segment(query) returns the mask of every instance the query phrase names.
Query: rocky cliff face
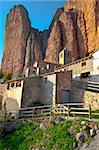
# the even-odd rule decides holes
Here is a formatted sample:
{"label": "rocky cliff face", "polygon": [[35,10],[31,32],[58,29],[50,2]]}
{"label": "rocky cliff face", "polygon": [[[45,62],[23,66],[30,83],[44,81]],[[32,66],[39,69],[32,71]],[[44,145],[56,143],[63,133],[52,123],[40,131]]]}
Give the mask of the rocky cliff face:
{"label": "rocky cliff face", "polygon": [[12,73],[14,77],[18,76],[28,67],[32,66],[35,60],[43,60],[45,53],[45,52],[47,45],[47,41],[49,34],[47,30],[40,32],[36,29],[33,29],[30,22],[27,11],[26,10],[23,6],[18,6],[16,7],[15,7],[11,10],[6,19],[5,34],[5,38],[4,53],[2,61],[2,69],[4,72],[8,72]]}
{"label": "rocky cliff face", "polygon": [[[57,20],[55,20],[54,25],[55,23],[58,19],[60,23],[61,33],[61,39],[60,50],[58,46],[58,50],[57,53],[62,49],[65,47],[66,47],[68,52],[69,52],[69,56],[67,57],[70,57],[71,61],[73,61],[86,56],[91,52],[97,49],[99,49],[99,1],[97,0],[72,0],[74,1],[68,0],[64,8],[64,10],[59,16]],[[54,43],[53,37],[56,33],[55,34],[56,30],[53,34],[49,34],[51,35],[49,38],[48,43],[51,43],[53,45],[54,44],[54,45],[53,47],[49,46],[49,44],[46,52],[46,57],[48,61],[52,61],[54,60],[50,58],[54,57],[55,59],[54,58],[55,62],[57,59],[56,59],[53,53],[55,50],[52,48],[55,46],[56,48],[56,42],[55,44]],[[49,56],[50,54],[48,55],[49,51],[53,55]],[[59,35],[57,40],[57,42],[60,38],[60,37]],[[51,33],[53,30],[52,28],[52,30]],[[57,55],[58,57],[58,54]]]}
{"label": "rocky cliff face", "polygon": [[[76,22],[77,26],[76,25],[77,35],[77,39],[79,48],[79,52],[81,57],[85,56],[84,54],[92,52],[94,50],[99,49],[99,0],[76,0],[72,1],[68,0],[67,4],[65,6],[64,11],[67,12],[65,11],[70,11],[72,8],[72,10],[77,12],[77,18]],[[82,47],[84,48],[81,48]]]}
{"label": "rocky cliff face", "polygon": [[20,6],[13,8],[8,15],[6,19],[5,35],[5,39],[4,52],[2,63],[2,70],[6,72],[11,72],[13,74],[19,73],[23,71],[24,62],[25,58],[26,48],[26,43],[31,30],[30,23],[28,16],[28,14],[24,7]]}
{"label": "rocky cliff face", "polygon": [[36,29],[32,28],[29,20],[27,11],[26,10],[23,6],[18,6],[12,9],[8,15],[7,17],[5,31],[5,39],[4,54],[2,62],[2,70],[5,71],[10,72],[14,75],[16,75],[16,73],[20,73],[28,67],[32,66],[34,61],[37,60],[41,60],[45,59],[47,61],[54,62],[58,62],[58,55],[61,50],[65,47],[67,48],[69,60],[73,61],[78,59],[84,57],[94,50],[99,49],[99,1],[97,0],[68,0],[63,8],[58,9],[55,14],[49,29],[41,32]]}

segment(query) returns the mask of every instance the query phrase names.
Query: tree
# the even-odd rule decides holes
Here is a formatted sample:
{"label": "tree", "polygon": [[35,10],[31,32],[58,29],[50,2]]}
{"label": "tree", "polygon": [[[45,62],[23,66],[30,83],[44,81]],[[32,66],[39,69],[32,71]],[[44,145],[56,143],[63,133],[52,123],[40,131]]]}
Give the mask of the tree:
{"label": "tree", "polygon": [[4,76],[5,80],[11,80],[12,76],[12,74],[10,73],[4,73]]}
{"label": "tree", "polygon": [[4,78],[6,80],[11,80],[12,76],[12,74],[11,73],[3,72],[0,70],[0,79]]}
{"label": "tree", "polygon": [[0,79],[4,78],[3,77],[3,73],[0,69]]}

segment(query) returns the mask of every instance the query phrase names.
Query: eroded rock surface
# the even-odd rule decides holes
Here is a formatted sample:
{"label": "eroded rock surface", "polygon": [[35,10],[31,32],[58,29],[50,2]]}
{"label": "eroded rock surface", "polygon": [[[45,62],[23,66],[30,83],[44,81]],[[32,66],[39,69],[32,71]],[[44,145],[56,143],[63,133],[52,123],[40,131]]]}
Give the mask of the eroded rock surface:
{"label": "eroded rock surface", "polygon": [[14,7],[7,16],[6,21],[5,32],[5,36],[4,53],[2,63],[2,69],[3,71],[12,73],[13,75],[17,73],[21,73],[23,70],[24,63],[25,59],[26,47],[27,40],[30,33],[31,27],[27,12],[23,6],[16,6],[18,7]]}

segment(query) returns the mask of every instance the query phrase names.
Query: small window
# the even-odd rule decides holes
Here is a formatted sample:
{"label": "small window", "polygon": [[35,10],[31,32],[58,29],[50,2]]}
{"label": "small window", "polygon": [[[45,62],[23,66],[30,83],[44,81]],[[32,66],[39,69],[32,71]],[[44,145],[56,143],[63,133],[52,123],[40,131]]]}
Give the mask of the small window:
{"label": "small window", "polygon": [[11,87],[14,87],[14,83],[11,83]]}
{"label": "small window", "polygon": [[60,57],[63,57],[63,54],[61,53]]}
{"label": "small window", "polygon": [[89,56],[89,52],[88,54],[87,52],[86,57]]}
{"label": "small window", "polygon": [[40,68],[43,70],[46,68],[44,67]]}
{"label": "small window", "polygon": [[46,67],[48,69],[50,69],[50,65],[48,63]]}
{"label": "small window", "polygon": [[17,82],[16,85],[16,87],[21,87],[21,82]]}
{"label": "small window", "polygon": [[35,74],[35,71],[33,71],[33,74]]}
{"label": "small window", "polygon": [[85,72],[87,73],[82,73],[80,77],[83,78],[88,78],[90,76],[90,72]]}
{"label": "small window", "polygon": [[7,88],[9,91],[10,84],[8,82]]}
{"label": "small window", "polygon": [[85,66],[86,64],[86,62],[84,62],[80,65]]}

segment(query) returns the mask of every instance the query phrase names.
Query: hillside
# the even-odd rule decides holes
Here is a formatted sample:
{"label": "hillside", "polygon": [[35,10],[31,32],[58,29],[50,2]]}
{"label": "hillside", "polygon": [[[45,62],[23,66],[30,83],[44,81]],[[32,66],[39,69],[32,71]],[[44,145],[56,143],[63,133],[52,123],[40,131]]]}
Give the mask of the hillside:
{"label": "hillside", "polygon": [[79,132],[79,125],[81,121],[82,120],[77,120],[79,121],[67,121],[61,122],[57,124],[53,123],[55,122],[50,122],[46,124],[46,128],[43,128],[43,127],[40,129],[39,123],[35,123],[31,124],[30,123],[26,123],[22,126],[17,129],[0,140],[0,146],[1,150],[6,150],[10,148],[10,149],[15,150],[72,150],[74,149],[73,144],[75,141],[75,140],[74,136],[69,134],[69,129],[71,125],[76,125],[76,132]]}

